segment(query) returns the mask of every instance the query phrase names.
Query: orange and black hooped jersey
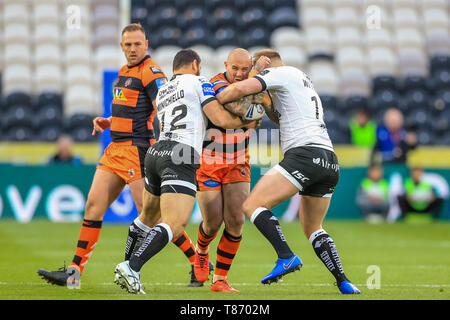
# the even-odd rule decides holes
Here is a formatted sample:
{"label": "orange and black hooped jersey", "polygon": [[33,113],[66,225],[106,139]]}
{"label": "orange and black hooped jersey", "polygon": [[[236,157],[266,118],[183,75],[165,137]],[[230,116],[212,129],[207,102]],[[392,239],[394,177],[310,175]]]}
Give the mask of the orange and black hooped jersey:
{"label": "orange and black hooped jersey", "polygon": [[132,145],[149,146],[151,140],[155,139],[153,128],[153,122],[156,112],[153,106],[152,101],[156,99],[158,88],[164,84],[167,80],[165,75],[157,63],[148,55],[141,62],[133,66],[124,65],[119,72],[118,78],[113,89],[112,115],[111,122],[111,137],[113,142],[117,142],[130,141]]}
{"label": "orange and black hooped jersey", "polygon": [[[250,131],[244,128],[233,130],[227,130],[214,125],[211,121],[208,122],[207,130],[203,144],[203,151],[202,155],[204,160],[210,160],[215,159],[214,163],[221,164],[239,164],[248,163],[249,159],[249,155],[248,150]],[[210,81],[216,93],[217,94],[231,84],[226,77],[226,73],[220,73],[210,79]]]}

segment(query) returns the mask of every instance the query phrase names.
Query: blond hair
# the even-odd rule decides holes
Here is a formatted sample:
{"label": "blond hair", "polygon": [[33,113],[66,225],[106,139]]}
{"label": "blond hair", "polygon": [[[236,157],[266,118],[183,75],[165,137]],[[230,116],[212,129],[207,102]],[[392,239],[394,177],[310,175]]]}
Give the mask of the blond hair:
{"label": "blond hair", "polygon": [[277,59],[279,59],[281,62],[281,57],[278,51],[277,51],[273,49],[263,49],[254,53],[253,58],[253,64],[255,64],[261,56],[265,56],[272,60]]}

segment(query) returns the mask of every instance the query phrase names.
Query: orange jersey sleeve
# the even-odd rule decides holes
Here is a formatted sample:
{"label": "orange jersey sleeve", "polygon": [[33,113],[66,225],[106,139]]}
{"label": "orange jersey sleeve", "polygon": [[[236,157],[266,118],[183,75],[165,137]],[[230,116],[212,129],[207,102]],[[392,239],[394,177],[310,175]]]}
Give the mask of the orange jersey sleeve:
{"label": "orange jersey sleeve", "polygon": [[167,82],[167,78],[159,65],[151,57],[145,61],[142,72],[142,83],[145,89],[145,90],[151,101],[155,101],[158,90],[163,84]]}
{"label": "orange jersey sleeve", "polygon": [[132,66],[125,66],[120,69],[119,77],[113,89],[112,117],[111,122],[111,137],[114,142],[130,141],[136,145],[148,145],[151,140],[154,139],[153,122],[156,112],[152,102],[155,100],[159,87],[163,85],[167,80],[166,76],[158,65],[150,56],[146,56],[139,64]]}
{"label": "orange jersey sleeve", "polygon": [[210,79],[210,83],[211,83],[216,94],[217,94],[227,87],[227,86],[231,84],[227,79],[225,73],[220,73]]}

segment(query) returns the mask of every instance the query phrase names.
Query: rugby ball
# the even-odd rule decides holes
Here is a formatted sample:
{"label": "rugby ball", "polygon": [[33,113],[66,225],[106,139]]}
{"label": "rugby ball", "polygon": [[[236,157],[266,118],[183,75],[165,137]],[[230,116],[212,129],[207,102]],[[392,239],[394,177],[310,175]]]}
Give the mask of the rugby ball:
{"label": "rugby ball", "polygon": [[253,103],[253,105],[252,103],[244,116],[242,116],[242,119],[250,121],[254,120],[258,120],[262,118],[265,113],[264,107],[260,104],[257,104]]}

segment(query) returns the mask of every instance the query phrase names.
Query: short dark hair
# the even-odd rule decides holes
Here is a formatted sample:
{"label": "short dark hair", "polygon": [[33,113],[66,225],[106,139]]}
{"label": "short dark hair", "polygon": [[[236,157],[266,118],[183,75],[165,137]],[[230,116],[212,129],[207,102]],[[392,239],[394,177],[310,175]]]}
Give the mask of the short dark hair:
{"label": "short dark hair", "polygon": [[139,23],[131,23],[123,28],[121,35],[123,35],[125,32],[140,31],[146,36],[145,30],[141,24]]}
{"label": "short dark hair", "polygon": [[195,60],[197,60],[197,63],[200,64],[201,60],[199,56],[194,50],[190,49],[183,49],[176,54],[173,60],[173,71],[178,69],[191,63]]}
{"label": "short dark hair", "polygon": [[357,108],[354,113],[355,114],[365,114],[369,119],[370,117],[370,112],[368,108],[364,106],[360,106],[362,107]]}

